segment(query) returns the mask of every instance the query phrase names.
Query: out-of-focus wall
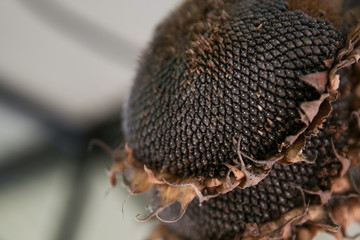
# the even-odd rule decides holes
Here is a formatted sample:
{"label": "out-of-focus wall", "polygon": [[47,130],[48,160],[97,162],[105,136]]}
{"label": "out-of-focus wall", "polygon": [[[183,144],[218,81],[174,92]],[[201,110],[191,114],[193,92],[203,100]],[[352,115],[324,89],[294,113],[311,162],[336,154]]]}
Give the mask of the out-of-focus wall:
{"label": "out-of-focus wall", "polygon": [[[111,157],[101,154],[86,153],[87,137],[92,137],[93,128],[112,117],[114,125],[108,135],[120,132],[120,113],[121,105],[129,91],[136,69],[138,56],[151,37],[154,26],[178,4],[181,0],[77,0],[0,0],[0,219],[0,240],[46,240],[66,238],[91,240],[92,239],[145,239],[153,224],[139,224],[134,219],[138,213],[146,213],[144,199],[133,197],[122,207],[123,202],[127,199],[129,193],[119,186],[106,195],[109,186],[106,171],[112,164]],[[74,222],[73,229],[66,223],[67,219]],[[78,152],[85,152],[82,157]]]}

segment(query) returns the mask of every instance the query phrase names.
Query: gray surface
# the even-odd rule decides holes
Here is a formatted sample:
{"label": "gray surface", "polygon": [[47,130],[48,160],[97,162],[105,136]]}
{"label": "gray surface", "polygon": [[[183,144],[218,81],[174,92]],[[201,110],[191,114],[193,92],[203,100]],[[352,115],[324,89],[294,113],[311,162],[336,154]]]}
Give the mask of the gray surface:
{"label": "gray surface", "polygon": [[5,163],[6,157],[20,150],[25,151],[29,149],[33,149],[38,147],[42,144],[47,140],[47,135],[42,126],[37,122],[33,119],[22,113],[14,111],[6,105],[0,103],[0,168]]}
{"label": "gray surface", "polygon": [[[128,1],[92,0],[86,1],[50,0],[1,0],[0,5],[0,84],[41,105],[55,113],[68,123],[80,129],[101,120],[115,108],[119,108],[128,91],[136,69],[137,56],[150,38],[154,27],[178,1],[164,0],[142,0]],[[76,160],[53,155],[49,161],[56,163],[53,167],[43,171],[26,173],[27,177],[14,176],[15,181],[8,186],[0,185],[0,240],[46,240],[55,239],[68,200],[73,168],[67,164]],[[144,239],[148,234],[152,224],[141,224],[135,221],[134,217],[145,210],[138,200],[132,199],[125,204],[123,217],[121,206],[129,194],[119,186],[106,197],[104,197],[109,185],[105,169],[113,164],[107,160],[102,166],[93,166],[89,174],[89,195],[84,203],[85,207],[75,239],[132,239],[137,240]],[[46,142],[48,129],[25,114],[0,103],[0,168],[4,160],[11,161],[7,156],[24,152]],[[70,10],[75,19],[83,19],[85,26],[95,26],[87,32],[76,32],[76,27],[62,22],[57,22],[56,16],[46,16],[31,7],[42,5],[48,7],[61,5],[66,10]],[[97,30],[108,33],[108,38],[103,38],[104,42],[92,42],[86,34],[97,34]],[[111,52],[113,47],[115,53],[125,51],[114,58]],[[118,39],[119,46],[115,45]]]}
{"label": "gray surface", "polygon": [[39,173],[29,179],[19,181],[7,188],[2,188],[0,196],[0,239],[7,240],[17,240],[21,239],[36,240],[49,240],[53,238],[58,228],[59,222],[59,217],[65,209],[64,200],[68,198],[69,192],[68,188],[70,168],[68,165],[58,165],[50,171],[46,171]]}
{"label": "gray surface", "polygon": [[[70,183],[72,168],[65,159],[59,159],[58,164],[48,171],[43,171],[30,179],[19,181],[10,188],[3,189],[0,195],[0,239],[5,240],[16,240],[20,239],[35,240],[46,240],[55,239],[59,225],[59,220],[65,210],[64,202],[69,198],[69,191],[68,187]],[[95,240],[104,239],[108,240],[131,239],[138,240],[145,239],[154,224],[152,222],[144,223],[138,223],[134,219],[137,214],[145,212],[144,206],[147,203],[138,197],[133,197],[124,204],[124,215],[122,212],[122,205],[129,195],[127,191],[120,187],[114,189],[108,194],[106,194],[109,188],[108,178],[105,173],[106,165],[104,159],[95,159],[100,164],[94,164],[91,168],[88,177],[90,191],[85,202],[85,209],[80,226],[77,231],[75,240]],[[60,163],[65,161],[67,164]]]}
{"label": "gray surface", "polygon": [[[49,1],[29,0],[25,1],[17,0],[1,0],[0,5],[0,28],[1,32],[0,49],[0,73],[5,77],[0,80],[9,86],[54,110],[78,125],[97,120],[119,104],[125,97],[136,68],[136,58],[150,37],[154,26],[178,1],[163,0],[143,1],[102,1],[98,0],[86,1]],[[93,51],[92,47],[103,45],[108,42],[87,44],[92,39],[82,35],[82,29],[74,30],[72,22],[58,23],[54,16],[43,15],[29,6],[41,6],[42,2],[53,2],[60,6],[64,5],[64,9],[71,9],[74,15],[94,26],[94,29],[101,28],[115,38],[122,39],[130,45],[133,49],[124,48],[124,58],[122,64],[107,58],[108,51],[101,55],[98,51]],[[63,29],[67,27],[73,31],[67,31]],[[134,54],[130,57],[126,50]],[[110,41],[108,37],[103,41]],[[40,10],[46,12],[47,8]],[[89,31],[83,34],[90,34]]]}

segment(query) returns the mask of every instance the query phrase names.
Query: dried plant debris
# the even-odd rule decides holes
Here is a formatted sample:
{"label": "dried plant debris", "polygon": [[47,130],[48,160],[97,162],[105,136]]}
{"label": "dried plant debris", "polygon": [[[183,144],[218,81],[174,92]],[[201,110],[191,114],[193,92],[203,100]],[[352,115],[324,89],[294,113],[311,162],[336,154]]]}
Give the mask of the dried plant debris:
{"label": "dried plant debris", "polygon": [[[151,204],[150,213],[144,217],[138,216],[138,220],[145,221],[155,216],[169,225],[164,227],[164,240],[175,234],[178,238],[203,239],[287,239],[313,235],[320,229],[335,232],[338,238],[345,236],[344,229],[346,216],[339,214],[339,208],[351,207],[357,209],[360,178],[360,68],[358,62],[360,54],[360,24],[349,23],[349,15],[341,12],[341,0],[317,1],[283,0],[187,0],[157,27],[153,40],[142,56],[137,76],[124,112],[125,118],[124,126],[126,145],[122,155],[113,153],[116,163],[110,173],[111,184],[115,186],[118,173],[132,193],[141,193],[155,188],[155,197]],[[321,14],[313,10],[315,5],[321,10]],[[158,230],[153,236],[159,237],[162,231]]]}
{"label": "dried plant debris", "polygon": [[[360,175],[359,166],[359,159],[352,161],[351,166],[344,156],[348,150],[347,139],[349,138],[348,133],[349,98],[342,95],[339,100],[334,103],[334,109],[330,118],[324,124],[318,135],[310,137],[304,150],[304,156],[317,156],[315,163],[299,162],[291,165],[275,164],[272,170],[266,178],[255,186],[244,189],[236,188],[232,191],[199,204],[197,200],[191,202],[184,216],[178,221],[167,226],[185,239],[290,239],[294,236],[299,235],[298,239],[312,239],[304,236],[314,236],[317,231],[329,231],[339,238],[345,236],[345,232],[340,232],[349,224],[351,219],[360,220],[355,209],[360,209],[358,193],[360,195],[358,179]],[[353,209],[343,211],[349,208]]]}

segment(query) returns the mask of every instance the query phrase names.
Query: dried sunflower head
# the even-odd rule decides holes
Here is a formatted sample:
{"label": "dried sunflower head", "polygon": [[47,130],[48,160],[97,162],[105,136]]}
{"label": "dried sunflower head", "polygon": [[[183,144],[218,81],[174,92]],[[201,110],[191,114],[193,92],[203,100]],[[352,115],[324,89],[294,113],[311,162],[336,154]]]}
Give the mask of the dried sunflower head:
{"label": "dried sunflower head", "polygon": [[[332,195],[357,194],[357,166],[359,159],[357,123],[351,123],[352,117],[359,120],[359,113],[351,113],[358,108],[353,102],[358,101],[351,88],[359,82],[358,69],[351,71],[349,66],[357,61],[360,55],[360,24],[350,30],[352,15],[341,12],[342,1],[306,1],[302,4],[297,0],[193,0],[185,2],[161,24],[157,28],[152,42],[143,55],[125,111],[125,121],[124,125],[127,157],[114,166],[113,173],[121,172],[127,185],[136,193],[143,192],[155,187],[159,198],[158,208],[148,217],[157,216],[169,205],[178,201],[181,207],[177,222],[170,226],[181,236],[190,238],[229,239],[236,237],[285,237],[298,234],[293,225],[316,223],[333,230],[337,229],[326,213],[326,209],[335,209],[338,202]],[[355,170],[347,171],[350,163]],[[188,211],[183,215],[188,205]]]}
{"label": "dried sunflower head", "polygon": [[[223,194],[204,202],[199,206],[198,200],[193,201],[188,207],[186,212],[179,221],[167,225],[172,231],[185,239],[280,239],[292,239],[291,237],[298,235],[298,239],[312,239],[303,235],[314,236],[317,231],[321,230],[335,232],[338,237],[348,224],[342,220],[354,217],[360,220],[356,213],[360,207],[360,200],[357,196],[360,192],[356,187],[360,185],[358,180],[351,178],[359,178],[359,167],[350,166],[350,170],[347,174],[349,160],[345,160],[339,153],[344,154],[348,151],[347,139],[349,139],[348,127],[349,123],[349,104],[348,97],[343,97],[333,104],[334,108],[331,116],[317,135],[309,137],[303,153],[308,157],[316,157],[315,163],[300,162],[289,165],[276,163],[267,177],[256,185],[244,189],[236,188],[230,192]],[[170,218],[176,215],[179,210],[176,205],[172,205],[165,213],[159,215],[163,218]],[[343,217],[350,211],[353,216]]]}

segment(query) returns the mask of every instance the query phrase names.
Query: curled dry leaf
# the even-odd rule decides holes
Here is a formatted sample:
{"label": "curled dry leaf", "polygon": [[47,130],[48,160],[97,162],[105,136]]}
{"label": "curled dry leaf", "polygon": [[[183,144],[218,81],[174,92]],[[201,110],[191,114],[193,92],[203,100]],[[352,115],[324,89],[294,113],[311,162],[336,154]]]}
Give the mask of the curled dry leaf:
{"label": "curled dry leaf", "polygon": [[[272,166],[278,159],[270,161],[262,160],[255,160],[238,150],[239,158],[239,166],[233,166],[229,164],[225,164],[228,168],[228,172],[225,177],[220,179],[216,178],[210,178],[200,179],[194,178],[178,179],[168,174],[156,173],[145,165],[141,168],[141,163],[134,158],[132,149],[125,145],[125,157],[122,161],[116,158],[114,166],[110,169],[109,179],[112,186],[116,186],[116,176],[121,174],[124,183],[132,194],[137,194],[149,191],[150,189],[155,188],[157,193],[160,197],[159,203],[155,210],[145,217],[136,216],[138,221],[147,221],[153,217],[157,217],[164,222],[173,222],[178,220],[184,213],[189,203],[197,196],[201,205],[201,203],[217,196],[231,191],[237,187],[245,188],[256,184],[266,177]],[[181,203],[181,212],[175,219],[171,220],[160,219],[159,215],[162,211],[176,202]],[[254,162],[262,166],[264,173],[255,174],[246,169],[243,156],[247,158],[249,161]],[[237,144],[240,150],[240,140]]]}

